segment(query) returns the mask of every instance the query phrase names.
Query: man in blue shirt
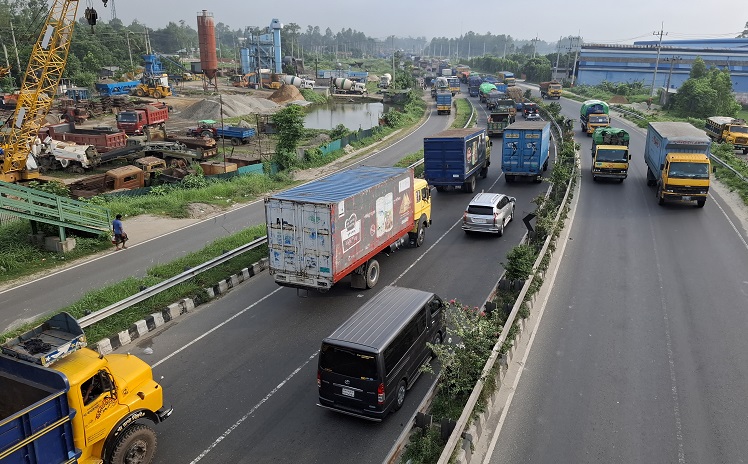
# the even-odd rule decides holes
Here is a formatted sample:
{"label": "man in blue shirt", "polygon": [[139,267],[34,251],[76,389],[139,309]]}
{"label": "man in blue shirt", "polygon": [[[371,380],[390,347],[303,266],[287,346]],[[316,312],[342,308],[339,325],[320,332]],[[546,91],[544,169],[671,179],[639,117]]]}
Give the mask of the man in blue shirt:
{"label": "man in blue shirt", "polygon": [[122,250],[127,248],[125,244],[128,239],[127,235],[124,231],[121,219],[122,219],[121,214],[117,214],[115,219],[112,224],[114,236],[115,251],[120,249],[120,243],[122,246]]}

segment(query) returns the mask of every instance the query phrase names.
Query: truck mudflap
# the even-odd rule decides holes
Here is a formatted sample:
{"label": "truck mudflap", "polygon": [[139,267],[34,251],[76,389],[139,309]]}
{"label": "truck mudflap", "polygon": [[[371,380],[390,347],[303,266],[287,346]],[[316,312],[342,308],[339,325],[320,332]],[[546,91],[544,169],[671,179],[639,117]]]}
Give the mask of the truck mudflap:
{"label": "truck mudflap", "polygon": [[173,408],[174,407],[170,406],[168,408],[164,407],[155,412],[158,419],[158,422],[162,422],[169,418],[170,416],[173,412]]}

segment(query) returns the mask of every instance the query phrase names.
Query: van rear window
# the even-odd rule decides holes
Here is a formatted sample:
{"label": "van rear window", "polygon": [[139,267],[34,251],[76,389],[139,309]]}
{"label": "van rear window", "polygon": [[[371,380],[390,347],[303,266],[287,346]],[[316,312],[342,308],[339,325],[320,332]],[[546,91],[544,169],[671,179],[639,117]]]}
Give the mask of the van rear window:
{"label": "van rear window", "polygon": [[368,379],[378,379],[377,372],[376,359],[374,355],[332,345],[327,344],[323,344],[320,353],[319,367],[324,370],[349,377]]}

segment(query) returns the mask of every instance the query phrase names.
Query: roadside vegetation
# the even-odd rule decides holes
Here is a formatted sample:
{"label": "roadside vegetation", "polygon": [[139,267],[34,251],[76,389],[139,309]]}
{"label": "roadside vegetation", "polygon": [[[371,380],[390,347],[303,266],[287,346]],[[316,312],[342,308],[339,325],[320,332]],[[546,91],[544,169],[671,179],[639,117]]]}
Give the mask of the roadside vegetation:
{"label": "roadside vegetation", "polygon": [[[440,362],[441,368],[436,393],[428,413],[433,416],[432,424],[453,423],[458,420],[478,380],[515,304],[520,304],[517,316],[500,351],[503,356],[511,347],[519,327],[519,320],[530,316],[529,302],[539,290],[550,261],[550,255],[555,249],[555,242],[562,230],[571,196],[565,197],[567,186],[577,180],[574,169],[576,152],[581,148],[573,141],[573,131],[565,130],[557,156],[557,161],[548,180],[552,186],[549,196],[539,196],[533,201],[536,205],[536,219],[535,232],[523,243],[511,249],[502,265],[505,272],[494,299],[485,307],[470,307],[454,300],[449,301],[447,315],[452,343],[432,347]],[[442,438],[438,424],[425,429],[415,429],[400,461],[424,464],[436,463],[446,443]],[[484,383],[480,398],[472,415],[471,421],[487,408],[489,398],[497,389],[498,361],[490,373],[482,379]],[[568,120],[558,116],[559,105],[555,102],[548,105],[541,104],[541,109],[549,119],[555,118],[561,127],[570,127]],[[534,270],[534,265],[548,236],[551,238],[547,253],[543,257],[538,268]],[[517,301],[521,288],[532,277],[532,282],[522,302]],[[426,371],[431,371],[431,366],[425,366]]]}
{"label": "roadside vegetation", "polygon": [[455,100],[455,107],[456,115],[451,127],[454,128],[463,128],[472,118],[472,127],[476,124],[474,118],[475,110],[471,101],[465,98],[460,98]]}

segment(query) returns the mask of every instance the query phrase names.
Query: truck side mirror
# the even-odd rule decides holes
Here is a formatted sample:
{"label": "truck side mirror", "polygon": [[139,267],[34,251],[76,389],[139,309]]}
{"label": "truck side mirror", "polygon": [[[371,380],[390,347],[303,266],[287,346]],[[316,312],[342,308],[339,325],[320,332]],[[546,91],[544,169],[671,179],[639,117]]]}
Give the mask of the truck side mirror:
{"label": "truck side mirror", "polygon": [[628,158],[630,160],[631,160],[631,156],[629,153]]}

